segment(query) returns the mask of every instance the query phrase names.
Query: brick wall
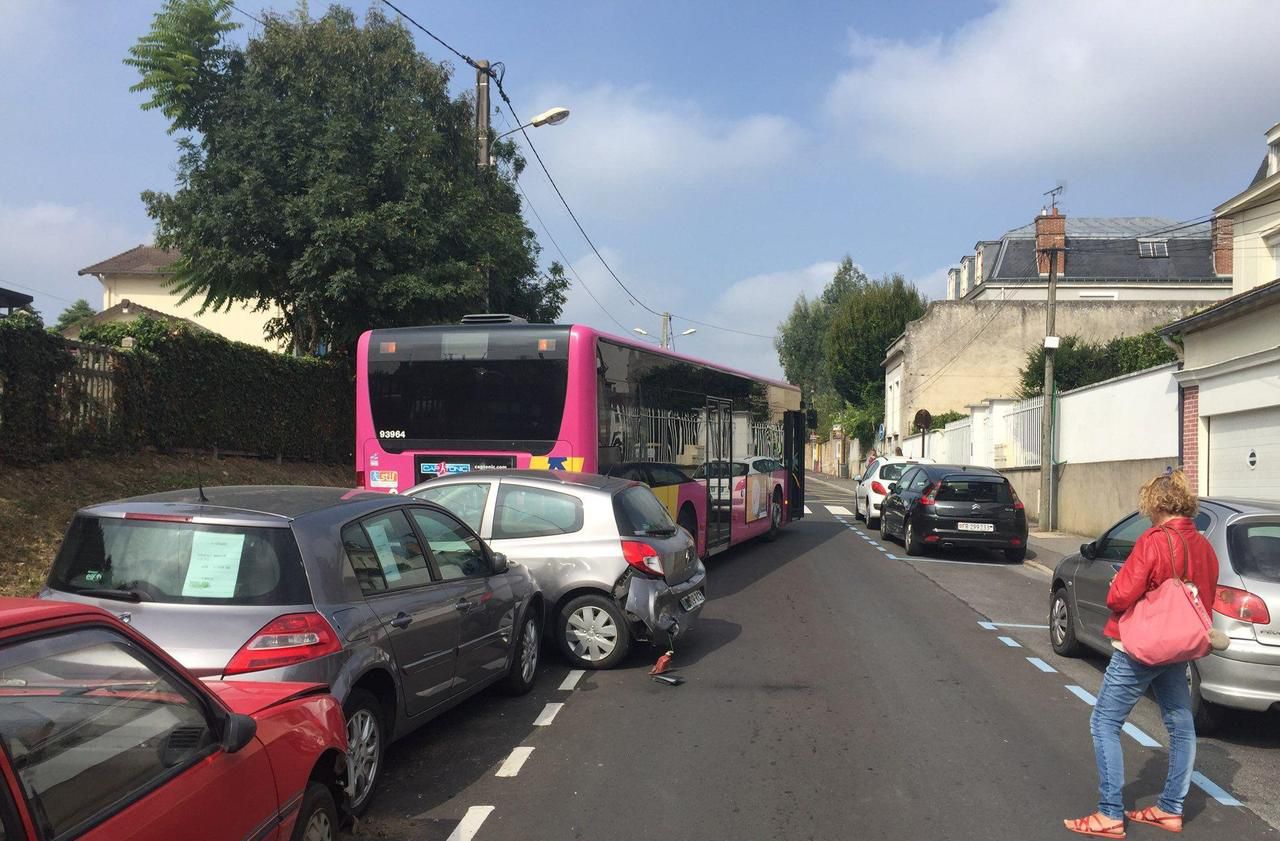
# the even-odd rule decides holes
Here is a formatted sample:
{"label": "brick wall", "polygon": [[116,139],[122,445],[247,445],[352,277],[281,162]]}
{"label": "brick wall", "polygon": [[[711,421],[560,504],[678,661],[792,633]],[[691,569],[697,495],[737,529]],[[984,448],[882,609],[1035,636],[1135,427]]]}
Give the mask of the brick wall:
{"label": "brick wall", "polygon": [[1198,433],[1199,429],[1198,386],[1188,386],[1181,389],[1182,450],[1180,459],[1190,485],[1194,490],[1198,485],[1198,462],[1199,448]]}
{"label": "brick wall", "polygon": [[1054,207],[1051,212],[1038,215],[1035,220],[1038,273],[1046,276],[1049,271],[1049,249],[1055,250],[1057,261],[1057,272],[1060,276],[1065,273],[1065,247],[1066,243],[1065,230],[1066,218]]}
{"label": "brick wall", "polygon": [[1232,220],[1228,218],[1215,217],[1212,222],[1212,239],[1213,257],[1215,273],[1221,276],[1229,276],[1233,274],[1233,257],[1234,249],[1233,226]]}

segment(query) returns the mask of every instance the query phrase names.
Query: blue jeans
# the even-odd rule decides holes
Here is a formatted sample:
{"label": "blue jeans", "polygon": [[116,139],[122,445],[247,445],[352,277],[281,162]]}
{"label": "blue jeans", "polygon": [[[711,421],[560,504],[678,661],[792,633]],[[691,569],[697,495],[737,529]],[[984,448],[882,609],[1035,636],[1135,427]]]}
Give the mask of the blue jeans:
{"label": "blue jeans", "polygon": [[1154,689],[1169,736],[1169,767],[1164,790],[1156,805],[1165,812],[1181,815],[1185,798],[1190,786],[1196,750],[1196,740],[1185,662],[1151,668],[1117,650],[1112,653],[1090,721],[1090,729],[1093,741],[1100,781],[1099,811],[1110,818],[1118,820],[1124,817],[1122,790],[1124,782],[1123,755],[1120,734],[1126,718],[1149,686]]}

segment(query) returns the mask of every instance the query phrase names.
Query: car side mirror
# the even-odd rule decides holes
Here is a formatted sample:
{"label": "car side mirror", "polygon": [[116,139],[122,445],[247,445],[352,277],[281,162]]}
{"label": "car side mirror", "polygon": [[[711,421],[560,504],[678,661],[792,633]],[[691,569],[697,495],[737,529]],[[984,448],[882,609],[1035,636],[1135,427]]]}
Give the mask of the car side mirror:
{"label": "car side mirror", "polygon": [[510,567],[510,563],[508,558],[504,553],[498,552],[493,552],[492,557],[493,569],[495,574],[506,573]]}
{"label": "car side mirror", "polygon": [[897,493],[898,489],[898,484],[895,482],[893,482],[888,485],[888,490],[890,494]]}
{"label": "car side mirror", "polygon": [[1087,560],[1094,560],[1097,556],[1097,546],[1096,542],[1093,541],[1081,544],[1080,551],[1081,556]]}
{"label": "car side mirror", "polygon": [[234,754],[246,747],[252,741],[256,734],[257,721],[250,716],[241,714],[231,714],[225,722],[221,743],[228,754]]}

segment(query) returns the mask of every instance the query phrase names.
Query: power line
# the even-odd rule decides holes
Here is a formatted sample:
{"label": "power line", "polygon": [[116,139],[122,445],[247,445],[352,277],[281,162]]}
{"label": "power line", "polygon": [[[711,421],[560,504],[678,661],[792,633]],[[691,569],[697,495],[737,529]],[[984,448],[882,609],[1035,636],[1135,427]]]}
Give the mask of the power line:
{"label": "power line", "polygon": [[2,283],[7,286],[17,287],[23,289],[36,293],[43,296],[69,304],[75,304],[75,301],[62,297],[38,288],[11,281],[6,280]]}
{"label": "power line", "polygon": [[389,0],[382,0],[383,3],[392,9],[403,18],[467,64],[473,68],[479,70],[480,66],[474,59],[458,50],[437,36],[400,9]]}
{"label": "power line", "polygon": [[267,25],[266,21],[245,11],[234,3],[230,3],[231,8],[238,12],[242,15],[257,23],[265,29]]}

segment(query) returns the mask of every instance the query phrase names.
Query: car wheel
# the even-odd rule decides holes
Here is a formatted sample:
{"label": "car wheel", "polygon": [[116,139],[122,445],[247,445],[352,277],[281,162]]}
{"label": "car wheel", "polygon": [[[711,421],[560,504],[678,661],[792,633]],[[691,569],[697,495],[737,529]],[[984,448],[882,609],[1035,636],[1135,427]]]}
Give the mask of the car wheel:
{"label": "car wheel", "polygon": [[1060,586],[1052,593],[1049,615],[1049,627],[1052,647],[1057,654],[1068,657],[1078,657],[1084,648],[1076,638],[1074,615],[1066,588]]}
{"label": "car wheel", "polygon": [[558,623],[560,647],[572,663],[581,668],[594,669],[610,669],[626,656],[631,640],[630,630],[620,609],[608,598],[596,595],[584,595],[570,601],[561,610]]}
{"label": "car wheel", "polygon": [[857,496],[855,495],[855,513],[854,511],[855,520],[861,520],[865,519]]}
{"label": "car wheel", "polygon": [[867,513],[865,517],[865,521],[869,529],[879,528],[882,521],[882,517],[872,517],[869,512],[869,503],[868,505]]}
{"label": "car wheel", "polygon": [[1205,700],[1201,694],[1199,673],[1194,664],[1188,664],[1187,675],[1191,699],[1191,708],[1195,729],[1198,735],[1208,735],[1217,731],[1222,727],[1226,713],[1226,709],[1220,705]]}
{"label": "car wheel", "polygon": [[883,513],[879,521],[879,525],[881,541],[887,544],[892,538],[888,525],[888,520]]}
{"label": "car wheel", "polygon": [[386,716],[378,700],[368,690],[356,689],[351,692],[344,705],[344,713],[347,721],[348,747],[353,775],[350,811],[357,816],[363,814],[372,800],[382,767],[386,744],[385,727]]}
{"label": "car wheel", "polygon": [[923,554],[923,545],[919,539],[914,526],[909,518],[905,525],[903,539],[903,545],[908,556],[916,556]]}
{"label": "car wheel", "polygon": [[1021,563],[1025,561],[1027,549],[1024,546],[1019,548],[1012,548],[1004,549],[1003,552],[1006,561],[1010,563]]}
{"label": "car wheel", "polygon": [[291,841],[333,841],[337,838],[338,826],[337,808],[332,794],[328,788],[320,782],[312,781],[307,786],[297,820],[291,835]]}
{"label": "car wheel", "polygon": [[783,503],[782,494],[780,489],[775,489],[770,505],[770,527],[765,537],[765,540],[771,542],[777,539],[782,525],[782,515]]}
{"label": "car wheel", "polygon": [[512,660],[502,688],[507,694],[515,696],[527,694],[535,683],[539,662],[541,638],[539,631],[541,624],[537,611],[532,608],[526,612],[521,629],[514,642]]}

